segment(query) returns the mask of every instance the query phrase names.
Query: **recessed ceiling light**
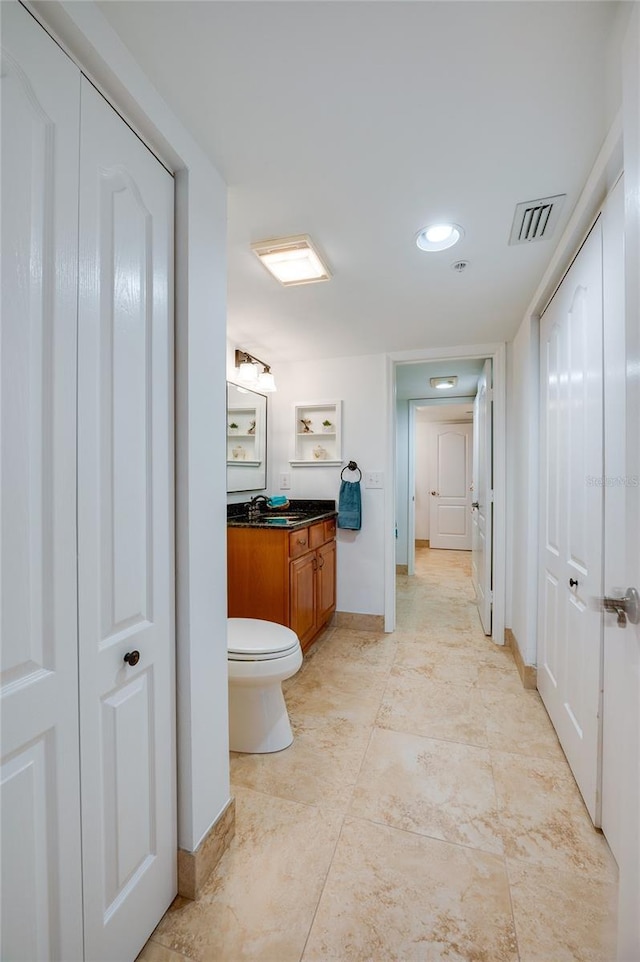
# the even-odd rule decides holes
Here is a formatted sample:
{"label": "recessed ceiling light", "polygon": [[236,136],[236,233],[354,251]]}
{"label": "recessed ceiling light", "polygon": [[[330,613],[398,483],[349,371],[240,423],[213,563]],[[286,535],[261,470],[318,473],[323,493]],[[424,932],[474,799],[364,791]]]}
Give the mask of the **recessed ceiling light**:
{"label": "recessed ceiling light", "polygon": [[458,380],[458,376],[448,376],[444,377],[438,377],[430,378],[430,386],[439,390],[447,390],[456,386]]}
{"label": "recessed ceiling light", "polygon": [[464,229],[458,225],[449,223],[442,223],[427,226],[418,233],[416,237],[416,244],[420,250],[433,252],[444,250],[455,245],[464,235]]}
{"label": "recessed ceiling light", "polygon": [[321,258],[308,235],[297,235],[290,237],[273,239],[255,243],[250,246],[252,250],[271,274],[284,286],[291,286],[327,280],[331,277],[331,272]]}

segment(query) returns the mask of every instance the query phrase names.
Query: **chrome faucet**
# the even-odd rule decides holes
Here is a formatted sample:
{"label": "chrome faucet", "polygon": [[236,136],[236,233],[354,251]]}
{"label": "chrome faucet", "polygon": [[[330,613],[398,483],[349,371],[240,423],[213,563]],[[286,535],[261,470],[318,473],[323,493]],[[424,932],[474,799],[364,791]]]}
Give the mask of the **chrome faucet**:
{"label": "chrome faucet", "polygon": [[252,520],[260,516],[261,510],[259,502],[264,501],[267,505],[269,499],[264,495],[256,495],[247,504],[247,510],[249,519]]}

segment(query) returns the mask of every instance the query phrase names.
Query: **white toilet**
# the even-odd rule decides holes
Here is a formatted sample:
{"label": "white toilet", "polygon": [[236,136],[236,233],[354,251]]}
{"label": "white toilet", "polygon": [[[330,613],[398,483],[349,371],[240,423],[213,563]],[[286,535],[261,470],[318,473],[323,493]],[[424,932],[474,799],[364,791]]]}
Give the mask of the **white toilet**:
{"label": "white toilet", "polygon": [[279,751],[292,744],[293,736],[281,685],[284,680],[294,675],[302,666],[302,653],[298,637],[290,628],[268,621],[246,618],[228,618],[228,665],[230,750],[244,753],[266,753]]}

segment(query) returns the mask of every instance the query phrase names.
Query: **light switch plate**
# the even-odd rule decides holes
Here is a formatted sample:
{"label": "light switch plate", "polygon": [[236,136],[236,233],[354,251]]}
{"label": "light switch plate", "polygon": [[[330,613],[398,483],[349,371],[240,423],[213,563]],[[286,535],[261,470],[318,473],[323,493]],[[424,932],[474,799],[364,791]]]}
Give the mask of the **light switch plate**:
{"label": "light switch plate", "polygon": [[365,472],[364,476],[365,484],[365,488],[374,488],[383,489],[383,472]]}
{"label": "light switch plate", "polygon": [[279,488],[282,490],[290,489],[291,485],[291,480],[289,472],[285,472],[279,474]]}

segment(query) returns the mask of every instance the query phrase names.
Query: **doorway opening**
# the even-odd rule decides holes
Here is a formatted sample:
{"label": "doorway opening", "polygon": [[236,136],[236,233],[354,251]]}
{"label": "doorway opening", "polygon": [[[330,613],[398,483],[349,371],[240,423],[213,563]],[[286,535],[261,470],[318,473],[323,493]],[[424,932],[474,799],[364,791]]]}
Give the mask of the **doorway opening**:
{"label": "doorway opening", "polygon": [[[420,447],[415,434],[422,420],[436,423],[448,417],[456,417],[460,424],[471,423],[479,380],[485,368],[489,370],[486,399],[489,406],[488,423],[493,432],[485,475],[483,538],[489,538],[489,552],[484,554],[484,598],[490,612],[483,620],[485,632],[499,645],[504,645],[505,603],[505,434],[505,344],[478,347],[403,353],[389,356],[390,372],[391,475],[394,479],[394,497],[388,514],[386,571],[385,630],[393,631],[396,621],[396,565],[405,566],[408,573],[415,573],[416,541],[430,541],[429,550],[437,550],[431,539],[432,519],[440,519],[440,534],[452,536],[440,538],[441,550],[456,549],[456,533],[466,536],[467,521],[472,543],[459,544],[461,550],[468,551],[478,533],[479,512],[472,508],[472,501],[478,501],[467,482],[465,497],[445,498],[429,480],[420,482],[420,465],[416,477],[416,457]],[[441,446],[445,455],[447,447],[453,463],[461,460],[465,444],[463,431],[449,432]],[[442,399],[426,388],[434,377],[456,376],[455,395]],[[429,538],[424,537],[427,509]]]}

